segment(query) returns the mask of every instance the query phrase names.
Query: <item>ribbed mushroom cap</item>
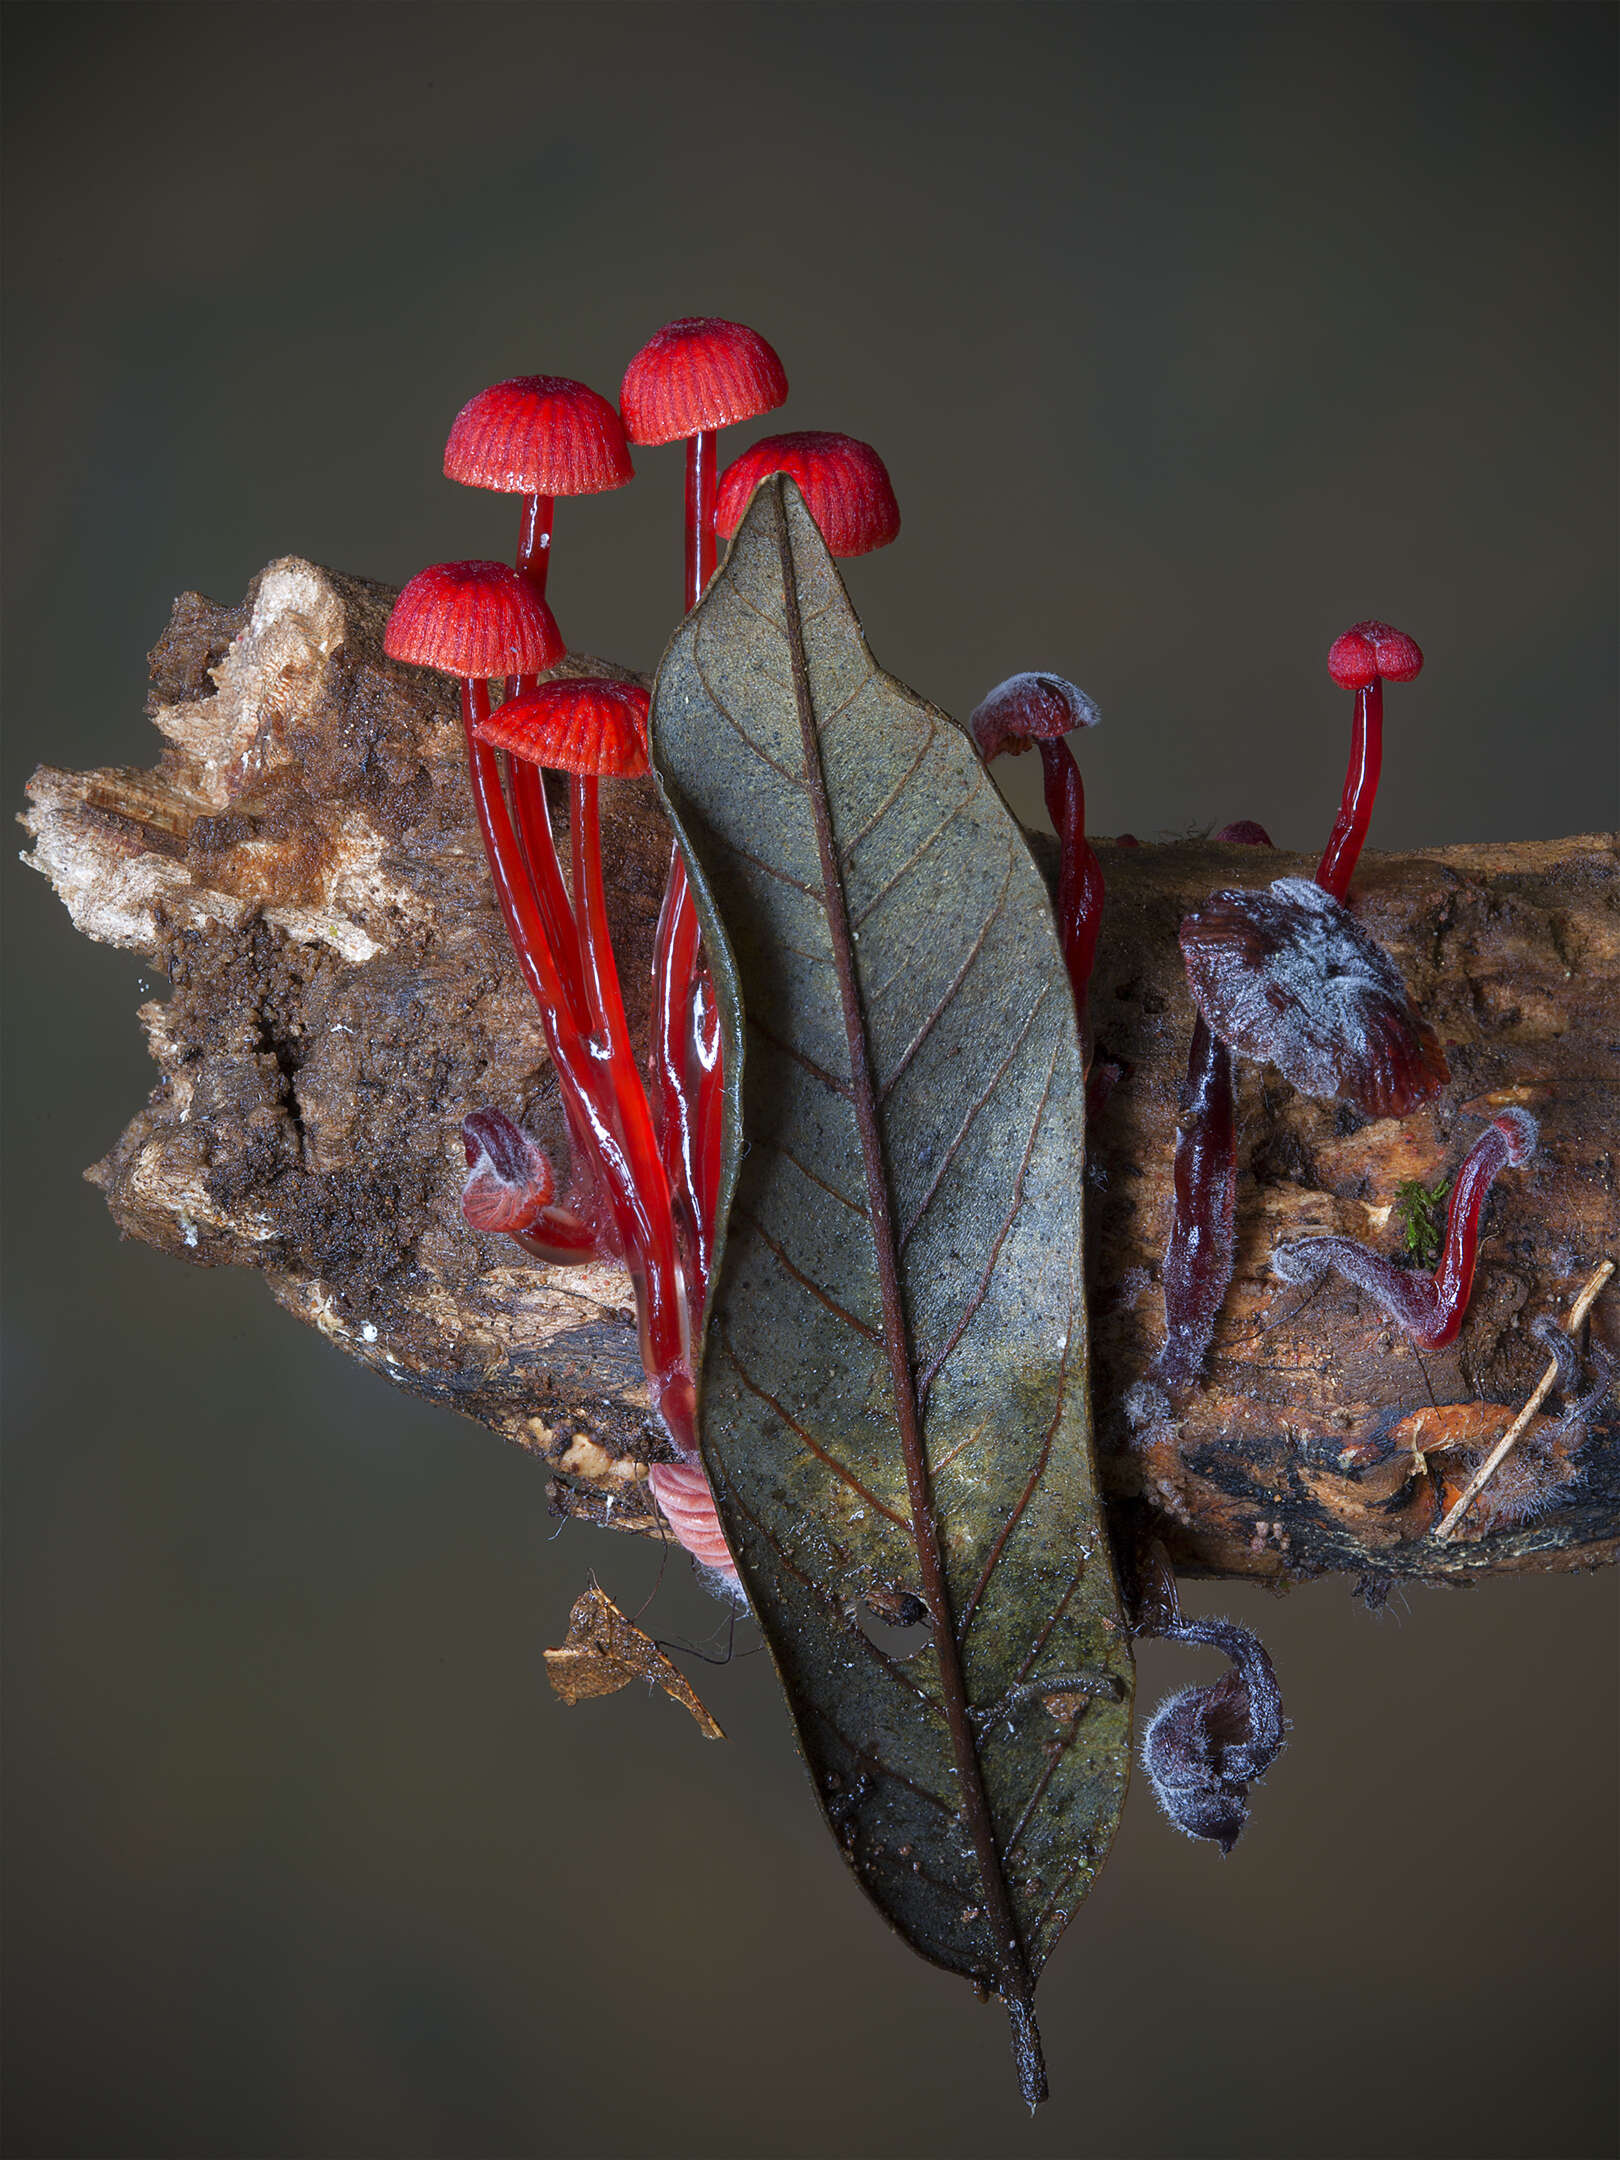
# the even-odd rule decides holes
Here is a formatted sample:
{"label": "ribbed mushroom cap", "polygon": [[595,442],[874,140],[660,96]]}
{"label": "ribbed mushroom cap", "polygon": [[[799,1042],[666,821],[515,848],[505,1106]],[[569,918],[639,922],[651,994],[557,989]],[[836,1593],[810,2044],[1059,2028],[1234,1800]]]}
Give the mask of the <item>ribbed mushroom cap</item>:
{"label": "ribbed mushroom cap", "polygon": [[832,555],[846,558],[866,553],[893,542],[900,528],[900,513],[887,470],[873,446],[840,433],[810,429],[764,438],[745,451],[720,476],[716,499],[715,530],[727,540],[736,532],[756,487],[771,474],[783,472],[795,482]]}
{"label": "ribbed mushroom cap", "polygon": [[622,381],[621,410],[629,441],[652,447],[737,423],[781,406],[789,390],[779,357],[759,334],[746,326],[718,318],[685,318],[666,325],[633,357]]}
{"label": "ribbed mushroom cap", "polygon": [[647,736],[649,693],[638,685],[605,678],[577,678],[552,682],[502,705],[474,730],[484,742],[551,770],[588,775],[632,777],[648,773]]}
{"label": "ribbed mushroom cap", "polygon": [[1332,643],[1328,658],[1329,673],[1340,687],[1355,690],[1366,688],[1378,678],[1402,683],[1416,678],[1423,665],[1423,653],[1414,639],[1384,623],[1371,620],[1358,623]]}
{"label": "ribbed mushroom cap", "polygon": [[530,376],[504,380],[480,392],[463,407],[450,430],[444,456],[445,476],[465,485],[524,495],[571,496],[611,490],[630,483],[634,475],[621,421],[611,402],[584,384],[565,378]]}
{"label": "ribbed mushroom cap", "polygon": [[970,728],[986,763],[1003,754],[1020,754],[1036,742],[1061,737],[1072,730],[1097,724],[1102,716],[1093,700],[1073,683],[1052,673],[1028,672],[1008,678],[989,693],[970,716]]}
{"label": "ribbed mushroom cap", "polygon": [[1180,943],[1194,1000],[1213,1034],[1241,1055],[1277,1067],[1300,1092],[1317,1098],[1346,1100],[1369,1117],[1404,1117],[1435,1094],[1449,1077],[1448,1063],[1434,1030],[1415,1012],[1396,966],[1333,896],[1311,881],[1280,878],[1267,889],[1219,891],[1180,925]]}
{"label": "ribbed mushroom cap", "polygon": [[469,679],[540,673],[564,657],[566,646],[549,608],[511,565],[475,560],[429,566],[411,579],[401,591],[385,629],[384,650],[390,658]]}

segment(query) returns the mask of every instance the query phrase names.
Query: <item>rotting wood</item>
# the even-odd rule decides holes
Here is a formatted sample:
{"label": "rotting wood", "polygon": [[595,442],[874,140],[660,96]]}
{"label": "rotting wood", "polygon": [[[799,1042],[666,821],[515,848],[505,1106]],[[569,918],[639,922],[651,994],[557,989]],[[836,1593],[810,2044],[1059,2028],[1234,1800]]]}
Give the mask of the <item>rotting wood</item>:
{"label": "rotting wood", "polygon": [[[239,609],[184,595],[152,658],[151,716],[167,741],[156,769],[36,773],[26,819],[42,869],[85,934],[142,954],[173,986],[139,1011],[162,1076],[147,1105],[93,1172],[121,1229],[183,1259],[260,1267],[279,1302],[402,1387],[467,1414],[544,1459],[556,1507],[620,1529],[657,1531],[645,1465],[665,1452],[649,1409],[626,1280],[613,1266],[550,1270],[462,1223],[460,1117],[486,1103],[509,1110],[567,1158],[555,1085],[490,894],[467,795],[452,685],[383,660],[380,638],[393,590],[287,557],[262,571]],[[1612,1404],[1594,1421],[1573,1479],[1544,1517],[1482,1537],[1437,1542],[1434,1482],[1396,1429],[1429,1404],[1522,1404],[1546,1361],[1528,1326],[1544,1312],[1561,1319],[1599,1260],[1620,1253],[1615,1156],[1620,1079],[1620,869],[1614,835],[1364,856],[1351,898],[1448,1047],[1453,1083],[1412,1119],[1374,1122],[1294,1094],[1276,1075],[1239,1063],[1237,1265],[1203,1383],[1166,1397],[1142,1392],[1162,1337],[1162,1280],[1178,1098],[1193,1015],[1174,932],[1213,888],[1312,873],[1314,859],[1197,842],[1124,849],[1097,843],[1110,893],[1090,1005],[1099,1051],[1125,1068],[1090,1137],[1089,1209],[1096,1417],[1117,1527],[1127,1548],[1162,1538],[1179,1568],[1280,1582],[1330,1572],[1459,1580],[1492,1571],[1584,1567],[1614,1558],[1620,1539],[1620,1421]],[[1338,1280],[1309,1293],[1273,1281],[1265,1257],[1284,1238],[1341,1231],[1393,1249],[1397,1181],[1449,1175],[1484,1118],[1509,1101],[1528,1106],[1543,1126],[1538,1158],[1497,1184],[1470,1314],[1456,1345],[1420,1361],[1379,1310]],[[603,855],[632,1028],[645,1035],[648,968],[669,840],[648,782],[603,785]],[[1592,1336],[1620,1351],[1613,1291],[1589,1315]],[[558,672],[631,672],[573,655]]]}

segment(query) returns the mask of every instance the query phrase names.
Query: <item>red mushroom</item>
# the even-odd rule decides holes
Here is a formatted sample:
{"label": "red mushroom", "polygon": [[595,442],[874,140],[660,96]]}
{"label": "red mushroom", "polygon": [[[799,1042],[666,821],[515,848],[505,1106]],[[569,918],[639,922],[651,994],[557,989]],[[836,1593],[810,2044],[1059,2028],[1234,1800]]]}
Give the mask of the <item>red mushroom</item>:
{"label": "red mushroom", "polygon": [[[576,801],[582,836],[578,846],[580,932],[561,888],[547,889],[557,870],[541,801],[546,848],[521,849],[502,792],[496,749],[484,734],[490,723],[488,676],[535,674],[561,657],[562,646],[547,609],[516,571],[494,563],[440,565],[412,580],[401,594],[384,637],[390,657],[462,674],[464,715],[475,804],[504,918],[518,959],[538,1005],[576,1145],[602,1183],[626,1265],[636,1283],[644,1355],[655,1404],[682,1455],[695,1454],[694,1395],[668,1187],[625,1031],[602,900],[599,852],[593,848],[594,778]],[[609,762],[644,758],[634,719],[614,684],[598,732]],[[514,741],[541,692],[503,707],[505,740]],[[591,731],[577,726],[561,731],[577,740]],[[566,694],[574,684],[547,685]]]}
{"label": "red mushroom", "polygon": [[788,386],[780,360],[768,343],[752,328],[719,318],[685,318],[664,326],[631,360],[621,384],[621,410],[630,442],[651,447],[683,439],[687,442],[685,607],[695,606],[715,568],[714,495],[716,476],[716,435],[719,429],[771,410],[785,402]]}
{"label": "red mushroom", "polygon": [[1060,854],[1056,912],[1080,1030],[1084,1038],[1087,996],[1105,895],[1099,862],[1085,835],[1085,796],[1079,769],[1065,739],[1069,730],[1096,725],[1101,717],[1094,702],[1074,684],[1052,673],[1023,673],[1007,679],[990,692],[970,716],[970,727],[986,764],[1002,754],[1021,755],[1034,743],[1041,752],[1046,806],[1059,836]]}
{"label": "red mushroom", "polygon": [[[752,328],[720,318],[683,318],[665,326],[631,359],[621,386],[621,410],[629,440],[650,446],[686,440],[685,606],[689,611],[700,600],[714,568],[717,430],[773,409],[785,401],[788,385],[779,357]],[[658,929],[655,959],[654,1057],[657,1122],[671,1176],[684,1196],[689,1240],[695,1245],[700,1282],[706,1283],[713,1200],[717,1189],[721,1084],[720,1046],[712,994],[701,969],[698,925],[679,849],[672,854]]]}
{"label": "red mushroom", "polygon": [[1502,1111],[1469,1150],[1454,1182],[1440,1261],[1433,1274],[1399,1267],[1356,1240],[1335,1236],[1298,1240],[1276,1247],[1270,1260],[1273,1272],[1290,1284],[1317,1284],[1331,1268],[1374,1297],[1420,1350],[1439,1350],[1454,1340],[1463,1323],[1474,1279],[1481,1212],[1496,1177],[1505,1167],[1522,1165],[1534,1155],[1538,1139],[1536,1121],[1522,1109]]}
{"label": "red mushroom", "polygon": [[717,535],[729,539],[735,534],[756,488],[775,472],[785,473],[798,488],[828,548],[835,557],[851,558],[890,544],[898,535],[901,517],[888,472],[873,446],[843,434],[813,430],[765,437],[743,452],[720,477],[714,519]]}
{"label": "red mushroom", "polygon": [[1381,768],[1384,681],[1406,682],[1415,678],[1423,666],[1423,653],[1412,638],[1379,621],[1358,622],[1331,646],[1327,665],[1335,683],[1356,693],[1351,749],[1341,805],[1316,873],[1316,882],[1340,901],[1345,899],[1369,826]]}
{"label": "red mushroom", "polygon": [[547,605],[518,573],[506,564],[479,560],[433,565],[415,575],[400,592],[385,629],[384,650],[390,658],[457,676],[464,682],[464,706],[470,696],[475,704],[490,680],[514,672],[539,672],[565,656],[565,644]]}
{"label": "red mushroom", "polygon": [[[582,968],[591,1059],[608,1085],[597,1087],[593,1102],[622,1152],[623,1180],[609,1179],[618,1201],[626,1265],[639,1285],[644,1359],[655,1402],[684,1455],[695,1453],[689,1331],[674,1230],[670,1188],[630,1035],[610,936],[600,850],[599,778],[645,775],[648,693],[637,685],[597,678],[576,678],[547,683],[482,718],[474,730],[481,744],[507,752],[515,765],[569,772],[572,785],[573,913]],[[531,869],[546,872],[531,847]]]}
{"label": "red mushroom", "polygon": [[462,484],[525,497],[516,567],[543,599],[549,566],[554,497],[600,493],[626,485],[635,477],[619,415],[609,401],[586,385],[566,378],[528,376],[504,380],[478,393],[459,412],[446,443],[443,468],[447,477]]}

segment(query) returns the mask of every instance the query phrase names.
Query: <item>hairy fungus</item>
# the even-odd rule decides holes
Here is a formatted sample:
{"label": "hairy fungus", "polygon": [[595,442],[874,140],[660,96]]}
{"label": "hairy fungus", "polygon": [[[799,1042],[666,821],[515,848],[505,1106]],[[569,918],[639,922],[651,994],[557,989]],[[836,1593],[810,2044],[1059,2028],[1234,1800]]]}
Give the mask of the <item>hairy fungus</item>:
{"label": "hairy fungus", "polygon": [[1248,1819],[1248,1787],[1268,1771],[1285,1746],[1286,1722],[1272,1661],[1255,1635],[1232,1621],[1216,1617],[1188,1620],[1176,1615],[1148,1631],[1182,1643],[1215,1647],[1231,1660],[1233,1669],[1213,1684],[1179,1691],[1160,1704],[1147,1725],[1141,1745],[1141,1760],[1163,1812],[1185,1835],[1217,1842],[1224,1857],[1230,1854]]}
{"label": "hairy fungus", "polygon": [[1524,1165],[1535,1153],[1538,1126],[1528,1112],[1515,1108],[1502,1112],[1473,1144],[1456,1174],[1439,1262],[1433,1274],[1400,1267],[1357,1240],[1335,1236],[1292,1241],[1278,1246],[1271,1255],[1271,1269],[1283,1282],[1314,1285],[1331,1269],[1375,1298],[1420,1350],[1438,1350],[1454,1340],[1461,1327],[1473,1285],[1482,1212],[1493,1183],[1504,1168]]}
{"label": "hairy fungus", "polygon": [[1444,1086],[1450,1071],[1435,1030],[1414,1010],[1396,966],[1332,895],[1306,879],[1278,879],[1267,889],[1219,891],[1181,923],[1180,942],[1193,999],[1214,1033],[1242,1055],[1277,1067],[1301,1093],[1321,1099],[1344,1099],[1368,1117],[1406,1117]]}
{"label": "hairy fungus", "polygon": [[[1234,1063],[1231,1048],[1217,1037],[1200,1011],[1194,1023],[1176,1141],[1172,1185],[1172,1214],[1164,1264],[1165,1337],[1157,1368],[1172,1385],[1189,1385],[1201,1372],[1233,1272],[1235,1249],[1236,1148]],[[1223,827],[1213,838],[1225,844],[1272,846],[1269,834],[1256,821],[1246,820]]]}

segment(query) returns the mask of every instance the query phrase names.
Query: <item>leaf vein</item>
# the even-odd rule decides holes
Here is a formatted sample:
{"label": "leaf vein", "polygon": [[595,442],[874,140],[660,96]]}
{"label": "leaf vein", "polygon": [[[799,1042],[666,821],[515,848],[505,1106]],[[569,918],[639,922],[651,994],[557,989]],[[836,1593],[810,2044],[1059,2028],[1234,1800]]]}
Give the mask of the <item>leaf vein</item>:
{"label": "leaf vein", "polygon": [[986,916],[953,978],[879,1090],[879,1102],[886,1100],[955,997],[967,975],[980,955],[991,930],[1004,913],[1012,875],[1012,858],[1009,850],[1006,871],[994,906]]}
{"label": "leaf vein", "polygon": [[1022,1205],[1023,1185],[1041,1128],[1057,1064],[1058,1046],[1054,1045],[1053,1058],[1014,1183],[1011,1208],[998,1232],[978,1286],[950,1337],[927,1368],[919,1384],[919,1396],[928,1394],[945,1361],[959,1342],[984,1302],[1002,1248]]}
{"label": "leaf vein", "polygon": [[717,1330],[739,1379],[756,1398],[766,1404],[799,1439],[809,1451],[865,1502],[894,1525],[911,1535],[910,1521],[887,1505],[873,1492],[827,1447],[813,1436],[785,1405],[749,1373],[723,1324],[717,1324]]}

